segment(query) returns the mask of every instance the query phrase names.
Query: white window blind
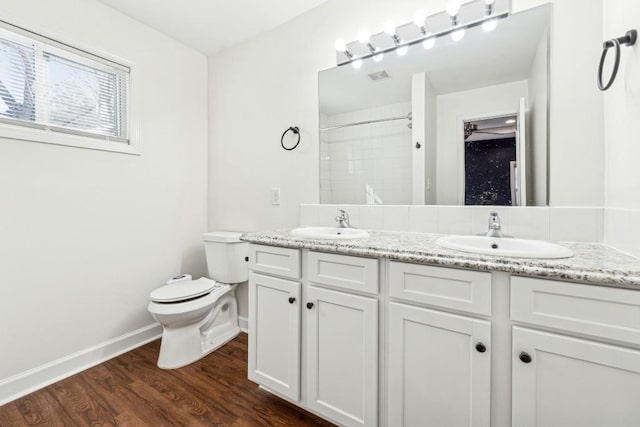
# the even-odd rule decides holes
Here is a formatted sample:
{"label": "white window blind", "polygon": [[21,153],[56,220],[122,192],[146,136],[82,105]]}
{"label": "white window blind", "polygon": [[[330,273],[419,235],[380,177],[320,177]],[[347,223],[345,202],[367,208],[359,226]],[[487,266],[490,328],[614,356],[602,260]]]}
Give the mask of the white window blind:
{"label": "white window blind", "polygon": [[129,140],[128,106],[130,75],[130,68],[2,22],[0,26],[0,122],[13,125],[33,127],[47,131],[68,133],[128,144]]}

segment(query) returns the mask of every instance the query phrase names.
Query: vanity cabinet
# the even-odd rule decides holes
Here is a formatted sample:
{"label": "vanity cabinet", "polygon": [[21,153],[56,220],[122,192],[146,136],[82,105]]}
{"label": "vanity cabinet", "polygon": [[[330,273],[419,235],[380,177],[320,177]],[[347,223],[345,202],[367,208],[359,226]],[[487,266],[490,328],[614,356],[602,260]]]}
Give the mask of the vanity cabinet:
{"label": "vanity cabinet", "polygon": [[249,307],[249,379],[317,414],[341,425],[350,426],[377,426],[378,420],[378,260],[250,244]]}
{"label": "vanity cabinet", "polygon": [[378,323],[378,303],[377,299],[309,286],[306,290],[306,325],[305,332],[307,365],[306,370],[306,379],[307,403],[312,410],[343,425],[375,426],[377,421]]}
{"label": "vanity cabinet", "polygon": [[[389,374],[388,413],[388,426],[490,426],[491,361],[491,325],[489,321],[475,318],[469,315],[491,315],[491,273],[391,262],[389,268],[389,285],[391,301],[389,305],[388,370]],[[461,313],[455,314],[444,310],[454,310]]]}
{"label": "vanity cabinet", "polygon": [[301,321],[300,317],[301,283],[251,272],[249,276],[249,328],[251,332],[249,338],[248,378],[294,401],[300,401],[300,341]]}
{"label": "vanity cabinet", "polygon": [[[530,278],[511,277],[511,319],[526,326],[513,326],[512,399],[512,426],[575,426],[588,427],[609,426],[630,427],[640,425],[640,352],[637,348],[640,343],[640,293],[636,291],[592,286]],[[552,329],[557,332],[542,331],[537,328]]]}
{"label": "vanity cabinet", "polygon": [[487,272],[294,249],[250,245],[250,295],[249,378],[282,397],[337,424],[347,426],[400,426],[521,427],[599,426],[634,427],[640,426],[640,295],[638,291],[511,275],[505,272]]}
{"label": "vanity cabinet", "polygon": [[512,425],[520,427],[570,426],[591,427],[613,426],[620,427],[635,427],[640,425],[640,351],[612,345],[514,326],[513,333],[514,359],[512,369],[513,374]]}
{"label": "vanity cabinet", "polygon": [[389,308],[389,426],[490,426],[491,327],[489,322],[462,316],[391,302]]}

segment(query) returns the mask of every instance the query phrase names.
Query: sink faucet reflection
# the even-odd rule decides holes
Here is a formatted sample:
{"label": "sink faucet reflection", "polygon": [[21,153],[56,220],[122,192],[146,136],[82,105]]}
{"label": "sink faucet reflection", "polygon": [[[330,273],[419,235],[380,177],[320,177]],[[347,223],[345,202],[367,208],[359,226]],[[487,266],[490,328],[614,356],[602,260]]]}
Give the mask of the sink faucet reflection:
{"label": "sink faucet reflection", "polygon": [[503,237],[501,230],[501,222],[498,214],[496,211],[492,211],[489,216],[488,225],[488,231],[486,234],[487,237],[494,237],[498,238]]}
{"label": "sink faucet reflection", "polygon": [[351,225],[349,221],[349,217],[348,213],[344,210],[339,208],[338,212],[338,216],[334,220],[338,223],[338,227],[343,228],[351,228]]}

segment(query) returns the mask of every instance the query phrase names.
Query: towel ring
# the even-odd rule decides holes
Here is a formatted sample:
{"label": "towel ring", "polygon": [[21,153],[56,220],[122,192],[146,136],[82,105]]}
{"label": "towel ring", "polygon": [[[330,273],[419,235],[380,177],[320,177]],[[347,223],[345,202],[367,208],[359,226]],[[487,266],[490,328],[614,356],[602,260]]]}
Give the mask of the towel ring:
{"label": "towel ring", "polygon": [[[620,45],[633,46],[637,39],[637,30],[629,30],[624,36],[606,41],[603,44],[603,51],[599,62],[597,83],[600,90],[605,91],[611,87],[617,76],[621,56],[620,49]],[[603,73],[604,65],[609,48],[615,48],[615,57],[612,72],[606,84],[603,83]]]}
{"label": "towel ring", "polygon": [[[281,145],[283,149],[287,151],[291,151],[295,149],[299,145],[301,136],[300,137],[300,132],[298,127],[296,126],[292,126],[294,127],[290,127],[282,134],[281,139]],[[291,147],[286,147],[284,144],[284,138],[286,134],[291,131],[296,135],[297,135],[297,140],[295,144]]]}

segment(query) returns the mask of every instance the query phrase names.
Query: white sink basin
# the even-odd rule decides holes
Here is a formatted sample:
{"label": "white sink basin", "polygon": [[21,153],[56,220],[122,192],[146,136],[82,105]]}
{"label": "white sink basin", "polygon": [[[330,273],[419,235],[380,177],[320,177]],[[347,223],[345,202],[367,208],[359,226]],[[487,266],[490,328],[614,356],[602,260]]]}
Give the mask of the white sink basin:
{"label": "white sink basin", "polygon": [[370,237],[368,231],[352,228],[326,227],[303,227],[301,228],[297,228],[291,231],[290,235],[301,238],[337,240],[356,239],[362,239]]}
{"label": "white sink basin", "polygon": [[572,251],[566,247],[549,242],[511,238],[495,238],[483,236],[447,236],[437,239],[436,244],[445,248],[466,252],[490,255],[523,258],[550,259],[568,258],[574,255]]}

